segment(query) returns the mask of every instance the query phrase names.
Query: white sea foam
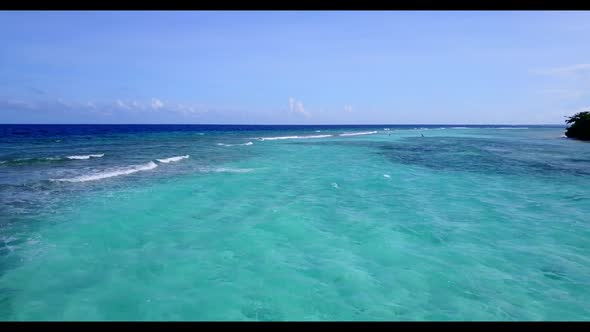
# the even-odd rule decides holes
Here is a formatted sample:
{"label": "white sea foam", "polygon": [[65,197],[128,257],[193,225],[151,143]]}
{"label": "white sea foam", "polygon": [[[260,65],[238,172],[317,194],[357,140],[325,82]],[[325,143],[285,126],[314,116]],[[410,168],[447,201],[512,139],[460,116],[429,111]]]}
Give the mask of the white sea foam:
{"label": "white sea foam", "polygon": [[294,139],[304,139],[321,138],[330,137],[334,135],[309,135],[307,136],[289,136],[269,137],[262,137],[258,139],[263,141],[267,140],[275,140]]}
{"label": "white sea foam", "polygon": [[385,131],[390,131],[390,128],[384,128]]}
{"label": "white sea foam", "polygon": [[84,160],[92,158],[99,158],[104,156],[104,154],[91,154],[89,155],[77,155],[69,156],[65,157],[68,159],[75,160]]}
{"label": "white sea foam", "polygon": [[567,136],[566,135],[562,135],[559,137],[563,138],[567,138]]}
{"label": "white sea foam", "polygon": [[314,131],[318,133],[322,131],[320,130],[316,130],[317,131]]}
{"label": "white sea foam", "polygon": [[263,141],[267,140],[275,140],[292,139],[296,139],[300,137],[298,136],[282,136],[278,137],[262,137],[258,139]]}
{"label": "white sea foam", "polygon": [[190,157],[189,155],[186,155],[182,156],[178,156],[162,159],[155,159],[159,162],[162,163],[166,163],[175,162],[184,159],[186,159]]}
{"label": "white sea foam", "polygon": [[222,146],[246,146],[253,145],[253,142],[245,142],[247,143],[235,144],[218,143],[215,145]]}
{"label": "white sea foam", "polygon": [[499,127],[494,129],[505,129],[503,130],[508,129],[530,129],[527,127]]}
{"label": "white sea foam", "polygon": [[331,186],[335,188],[339,188],[338,184],[336,183],[331,183]]}
{"label": "white sea foam", "polygon": [[53,161],[62,160],[62,158],[60,157],[44,157],[40,158],[19,158],[12,160],[15,162],[19,162],[36,161],[44,161],[42,160]]}
{"label": "white sea foam", "polygon": [[223,173],[247,173],[255,171],[253,170],[255,169],[245,168],[230,168],[221,167],[217,168],[201,168],[200,171],[206,173],[210,172]]}
{"label": "white sea foam", "polygon": [[382,175],[386,178],[390,178],[390,175],[386,174]]}
{"label": "white sea foam", "polygon": [[[71,160],[81,160],[86,159],[103,157],[105,155],[103,154],[93,154],[89,155],[77,155],[62,157],[46,157],[24,158],[19,158],[11,160],[10,160],[10,162],[22,163],[31,162],[54,161],[60,161],[68,159]],[[0,162],[0,164],[4,163],[9,162],[9,161],[2,161],[4,162]]]}
{"label": "white sea foam", "polygon": [[451,129],[470,129],[467,127],[451,127]]}
{"label": "white sea foam", "polygon": [[135,165],[123,168],[107,171],[89,174],[84,175],[72,178],[58,179],[53,179],[50,181],[67,182],[81,182],[94,181],[118,176],[131,174],[142,171],[150,170],[155,168],[158,166],[152,160],[149,163],[141,165]]}
{"label": "white sea foam", "polygon": [[364,135],[375,134],[378,132],[376,131],[372,131],[370,132],[365,132],[349,133],[345,133],[338,135],[341,136],[351,136]]}

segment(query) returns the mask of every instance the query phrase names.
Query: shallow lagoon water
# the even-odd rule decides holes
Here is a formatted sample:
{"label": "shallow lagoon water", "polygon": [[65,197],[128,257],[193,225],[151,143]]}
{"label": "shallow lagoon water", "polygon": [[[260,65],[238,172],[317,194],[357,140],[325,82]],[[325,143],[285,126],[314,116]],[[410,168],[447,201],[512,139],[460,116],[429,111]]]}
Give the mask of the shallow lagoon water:
{"label": "shallow lagoon water", "polygon": [[0,320],[588,320],[590,316],[590,224],[590,144],[563,138],[563,127],[361,126],[14,126],[0,126]]}

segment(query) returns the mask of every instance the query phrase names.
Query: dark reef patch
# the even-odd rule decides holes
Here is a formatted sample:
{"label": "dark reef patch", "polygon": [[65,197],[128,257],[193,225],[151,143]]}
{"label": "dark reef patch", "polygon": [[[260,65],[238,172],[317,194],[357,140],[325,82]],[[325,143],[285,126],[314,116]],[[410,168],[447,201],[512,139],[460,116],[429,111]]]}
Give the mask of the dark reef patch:
{"label": "dark reef patch", "polygon": [[474,172],[500,174],[530,174],[551,176],[556,175],[590,175],[590,160],[583,158],[572,158],[557,147],[550,145],[494,139],[454,137],[405,138],[398,141],[381,145],[378,153],[397,163],[421,166],[436,170]]}

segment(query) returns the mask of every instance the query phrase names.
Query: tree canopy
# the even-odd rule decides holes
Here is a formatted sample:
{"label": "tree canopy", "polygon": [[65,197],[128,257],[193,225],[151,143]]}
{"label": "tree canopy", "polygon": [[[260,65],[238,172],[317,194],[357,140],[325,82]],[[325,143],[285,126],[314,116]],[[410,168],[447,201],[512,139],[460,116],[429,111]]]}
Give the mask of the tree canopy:
{"label": "tree canopy", "polygon": [[565,134],[567,137],[580,139],[583,140],[590,140],[590,111],[583,111],[585,112],[580,112],[568,118],[565,122],[569,125],[567,129]]}

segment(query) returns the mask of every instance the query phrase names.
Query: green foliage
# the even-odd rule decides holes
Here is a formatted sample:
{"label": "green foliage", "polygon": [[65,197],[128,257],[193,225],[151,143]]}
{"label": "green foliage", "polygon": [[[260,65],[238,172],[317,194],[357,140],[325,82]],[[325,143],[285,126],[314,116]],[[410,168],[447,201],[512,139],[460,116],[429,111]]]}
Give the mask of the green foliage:
{"label": "green foliage", "polygon": [[583,140],[590,140],[590,111],[583,111],[585,112],[580,112],[568,118],[566,122],[569,126],[566,131],[565,135],[571,138],[575,138]]}

